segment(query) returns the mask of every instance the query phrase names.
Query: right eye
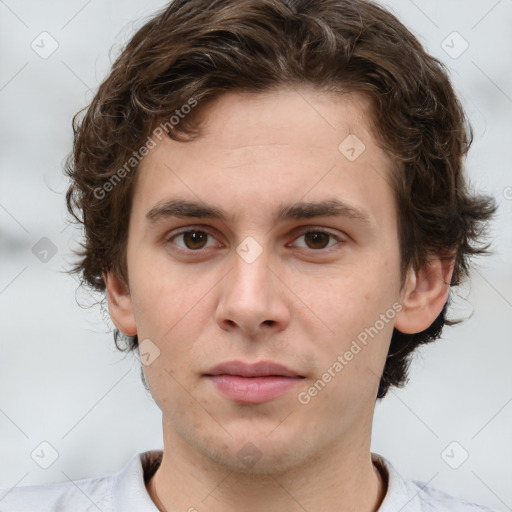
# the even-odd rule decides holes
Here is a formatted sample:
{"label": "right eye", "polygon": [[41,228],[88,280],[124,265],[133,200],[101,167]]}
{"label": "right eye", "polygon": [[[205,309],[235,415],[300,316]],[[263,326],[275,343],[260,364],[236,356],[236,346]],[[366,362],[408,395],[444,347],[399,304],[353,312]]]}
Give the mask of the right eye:
{"label": "right eye", "polygon": [[[167,237],[166,241],[175,245],[182,251],[193,252],[200,252],[208,248],[216,245],[213,240],[215,240],[211,234],[203,230],[186,228],[176,233],[174,233]],[[212,243],[208,246],[208,237],[212,238]],[[180,241],[181,243],[174,242],[176,240]]]}

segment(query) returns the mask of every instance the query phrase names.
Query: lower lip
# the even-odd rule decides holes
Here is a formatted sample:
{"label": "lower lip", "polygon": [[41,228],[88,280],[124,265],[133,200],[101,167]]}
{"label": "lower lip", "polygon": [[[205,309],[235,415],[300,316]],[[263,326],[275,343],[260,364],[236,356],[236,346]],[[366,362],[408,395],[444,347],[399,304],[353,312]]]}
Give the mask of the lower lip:
{"label": "lower lip", "polygon": [[245,377],[229,375],[217,375],[213,376],[208,376],[218,390],[227,397],[235,401],[245,403],[259,403],[269,401],[276,398],[296,385],[303,378],[297,377],[271,376],[265,377]]}

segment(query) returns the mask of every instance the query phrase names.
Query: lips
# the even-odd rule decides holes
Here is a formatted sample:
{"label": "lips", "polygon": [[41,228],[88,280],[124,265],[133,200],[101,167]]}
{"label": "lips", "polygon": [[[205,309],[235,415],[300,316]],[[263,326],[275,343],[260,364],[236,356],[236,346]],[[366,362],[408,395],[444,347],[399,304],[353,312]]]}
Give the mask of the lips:
{"label": "lips", "polygon": [[244,377],[248,378],[253,377],[266,377],[271,376],[294,377],[304,378],[299,373],[280,364],[269,361],[262,361],[255,363],[245,363],[241,361],[231,361],[229,362],[221,363],[208,370],[205,375],[209,376],[222,375],[230,375]]}
{"label": "lips", "polygon": [[269,361],[262,361],[250,364],[239,361],[231,361],[214,366],[204,375],[223,396],[235,402],[255,404],[270,401],[279,397],[302,381],[305,377],[297,372],[280,364]]}

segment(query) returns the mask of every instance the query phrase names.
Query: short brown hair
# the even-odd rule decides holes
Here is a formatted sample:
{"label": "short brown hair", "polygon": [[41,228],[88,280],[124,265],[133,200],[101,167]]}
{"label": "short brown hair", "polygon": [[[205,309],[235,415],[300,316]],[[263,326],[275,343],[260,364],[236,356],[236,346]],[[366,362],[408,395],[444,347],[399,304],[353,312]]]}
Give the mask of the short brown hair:
{"label": "short brown hair", "polygon": [[[82,283],[102,292],[105,288],[102,272],[112,271],[128,282],[126,263],[127,230],[140,149],[157,126],[166,120],[166,136],[182,142],[200,135],[195,113],[210,100],[227,91],[266,92],[280,86],[313,85],[328,93],[360,92],[370,99],[375,139],[397,164],[391,176],[397,207],[403,283],[408,268],[418,269],[433,256],[456,255],[451,285],[456,287],[468,273],[470,256],[487,252],[490,245],[483,245],[486,224],[496,208],[493,198],[471,194],[462,163],[472,141],[472,133],[443,64],[427,53],[419,42],[395,16],[373,2],[362,0],[175,0],[138,30],[121,53],[80,121],[79,113],[73,118],[74,148],[65,167],[71,182],[66,198],[69,211],[84,228],[85,240],[78,254],[80,259],[71,271],[81,273]],[[410,354],[420,345],[438,339],[444,326],[459,322],[445,319],[448,302],[437,319],[423,332],[407,335],[395,330],[376,398],[384,397],[390,386],[402,386],[406,381]],[[181,116],[178,123],[168,121],[192,101],[197,102],[193,115]],[[138,348],[137,336],[129,338],[128,351]]]}

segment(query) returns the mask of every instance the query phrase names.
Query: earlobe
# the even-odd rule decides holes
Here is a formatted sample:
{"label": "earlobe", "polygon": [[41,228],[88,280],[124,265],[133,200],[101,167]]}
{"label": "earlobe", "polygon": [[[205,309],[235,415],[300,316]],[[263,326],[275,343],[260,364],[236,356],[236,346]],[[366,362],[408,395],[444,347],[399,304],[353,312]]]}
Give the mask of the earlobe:
{"label": "earlobe", "polygon": [[450,283],[454,267],[454,258],[449,259],[435,259],[426,264],[419,271],[410,270],[406,283],[403,289],[401,303],[402,309],[396,317],[395,328],[405,334],[413,334],[424,331],[431,325],[441,312],[448,298],[450,287]]}
{"label": "earlobe", "polygon": [[109,312],[113,323],[123,334],[130,336],[134,336],[138,333],[133,312],[133,306],[129,288],[127,284],[113,271],[103,272],[103,278],[105,282]]}

